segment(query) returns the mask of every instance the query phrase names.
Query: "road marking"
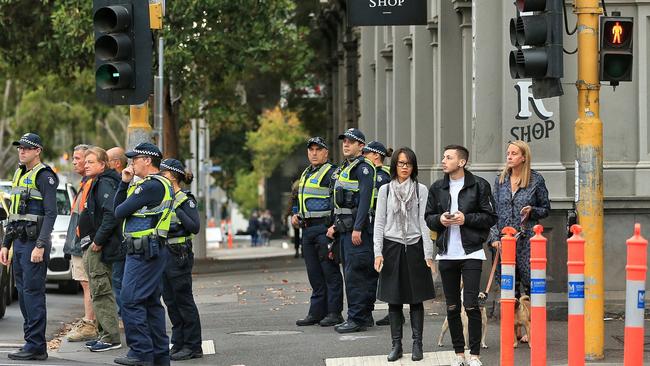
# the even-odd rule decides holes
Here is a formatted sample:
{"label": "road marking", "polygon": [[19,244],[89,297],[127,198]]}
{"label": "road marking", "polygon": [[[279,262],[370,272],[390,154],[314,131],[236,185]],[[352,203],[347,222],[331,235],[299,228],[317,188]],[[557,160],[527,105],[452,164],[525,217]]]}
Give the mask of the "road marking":
{"label": "road marking", "polygon": [[341,341],[352,341],[360,339],[375,338],[378,336],[357,335],[342,335],[344,336],[340,336],[339,339]]}
{"label": "road marking", "polygon": [[25,344],[13,343],[0,343],[0,348],[19,348],[23,346]]}
{"label": "road marking", "polygon": [[[416,362],[411,361],[411,354],[404,354],[400,361],[399,365],[418,365],[422,364],[436,366],[450,365],[455,356],[454,351],[442,351],[438,352],[430,352],[424,353],[424,360]],[[362,365],[366,366],[383,365],[387,365],[386,355],[378,355],[374,356],[349,357],[345,358],[331,358],[325,360],[326,366],[353,366]]]}
{"label": "road marking", "polygon": [[214,342],[213,340],[206,340],[202,341],[202,350],[204,355],[211,355],[216,353]]}
{"label": "road marking", "polygon": [[300,331],[265,331],[262,330],[258,331],[251,331],[233,332],[228,334],[234,335],[255,336],[270,336],[287,335],[291,335],[302,334],[302,332]]}

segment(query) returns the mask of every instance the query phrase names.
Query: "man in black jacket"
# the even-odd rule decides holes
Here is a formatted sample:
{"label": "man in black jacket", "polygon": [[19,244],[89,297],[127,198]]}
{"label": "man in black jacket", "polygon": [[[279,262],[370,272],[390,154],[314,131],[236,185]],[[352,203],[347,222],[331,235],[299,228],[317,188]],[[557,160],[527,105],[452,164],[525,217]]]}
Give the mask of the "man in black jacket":
{"label": "man in black jacket", "polygon": [[93,352],[100,352],[120,348],[121,346],[115,297],[112,291],[111,282],[112,271],[111,262],[121,259],[121,238],[120,231],[117,227],[118,223],[113,213],[113,203],[116,190],[121,178],[117,173],[108,167],[108,156],[103,149],[96,147],[90,147],[85,153],[85,175],[93,179],[86,202],[86,207],[80,215],[79,226],[80,235],[89,236],[92,242],[84,251],[83,259],[89,278],[89,284],[93,306],[97,320],[99,332],[98,339],[86,342],[86,346]]}
{"label": "man in black jacket", "polygon": [[[482,246],[487,239],[491,228],[497,221],[490,185],[486,180],[470,173],[465,167],[469,157],[469,152],[464,146],[450,145],[445,148],[442,161],[442,169],[445,174],[444,178],[433,183],[430,188],[425,218],[428,227],[437,233],[436,244],[438,248],[437,259],[447,306],[447,317],[453,345],[458,359],[455,364],[464,365],[479,366],[480,342],[482,327],[478,300],[482,263],[487,258]],[[465,362],[464,351],[465,345],[461,320],[461,308],[464,304],[468,319],[470,358],[469,363]],[[461,276],[464,285],[463,292],[463,303],[461,303]]]}

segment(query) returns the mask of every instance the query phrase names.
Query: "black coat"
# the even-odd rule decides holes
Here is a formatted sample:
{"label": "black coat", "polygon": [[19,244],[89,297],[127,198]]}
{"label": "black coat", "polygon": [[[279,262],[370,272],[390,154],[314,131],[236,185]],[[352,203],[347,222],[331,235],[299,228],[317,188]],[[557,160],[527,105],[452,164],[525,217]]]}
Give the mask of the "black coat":
{"label": "black coat", "polygon": [[86,204],[86,208],[82,213],[80,220],[80,231],[83,232],[82,227],[86,227],[90,232],[90,237],[96,245],[102,246],[102,262],[109,263],[124,260],[125,256],[125,252],[122,248],[122,231],[120,225],[120,220],[115,218],[113,203],[117,188],[121,179],[120,175],[115,170],[109,169],[96,177],[91,186],[89,196]]}
{"label": "black coat", "polygon": [[[466,254],[480,250],[488,238],[491,228],[497,221],[497,215],[494,208],[495,206],[489,183],[484,179],[474,175],[465,169],[464,185],[459,193],[458,200],[458,210],[464,214],[465,218],[464,225],[460,226],[462,244]],[[451,197],[449,191],[449,176],[445,174],[444,178],[433,183],[429,190],[427,206],[425,213],[425,220],[430,230],[437,232],[436,244],[440,254],[446,254],[448,246],[448,230],[440,222],[440,214],[449,211],[451,204]]]}

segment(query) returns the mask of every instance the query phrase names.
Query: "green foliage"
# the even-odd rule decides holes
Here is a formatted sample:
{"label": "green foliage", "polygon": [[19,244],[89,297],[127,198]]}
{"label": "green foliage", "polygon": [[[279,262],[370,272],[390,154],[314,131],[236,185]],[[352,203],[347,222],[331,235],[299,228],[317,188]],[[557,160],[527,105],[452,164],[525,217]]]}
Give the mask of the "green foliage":
{"label": "green foliage", "polygon": [[233,200],[238,204],[239,209],[245,217],[249,217],[253,210],[258,209],[258,186],[260,179],[260,175],[254,171],[239,170],[235,175],[237,185],[234,189],[232,195]]}

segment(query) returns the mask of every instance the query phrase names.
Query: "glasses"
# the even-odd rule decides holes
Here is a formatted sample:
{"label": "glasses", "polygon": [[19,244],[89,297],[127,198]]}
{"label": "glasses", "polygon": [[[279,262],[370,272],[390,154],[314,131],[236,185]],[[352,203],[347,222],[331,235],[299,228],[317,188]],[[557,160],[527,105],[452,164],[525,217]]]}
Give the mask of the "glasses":
{"label": "glasses", "polygon": [[397,167],[402,168],[409,168],[413,165],[411,163],[403,161],[398,161],[397,163]]}
{"label": "glasses", "polygon": [[135,162],[138,159],[145,158],[149,157],[144,155],[139,155],[137,156],[136,156],[131,159],[133,161],[131,162]]}
{"label": "glasses", "polygon": [[32,147],[19,146],[18,145],[17,150],[22,151],[20,150],[27,151],[35,150],[38,148]]}

